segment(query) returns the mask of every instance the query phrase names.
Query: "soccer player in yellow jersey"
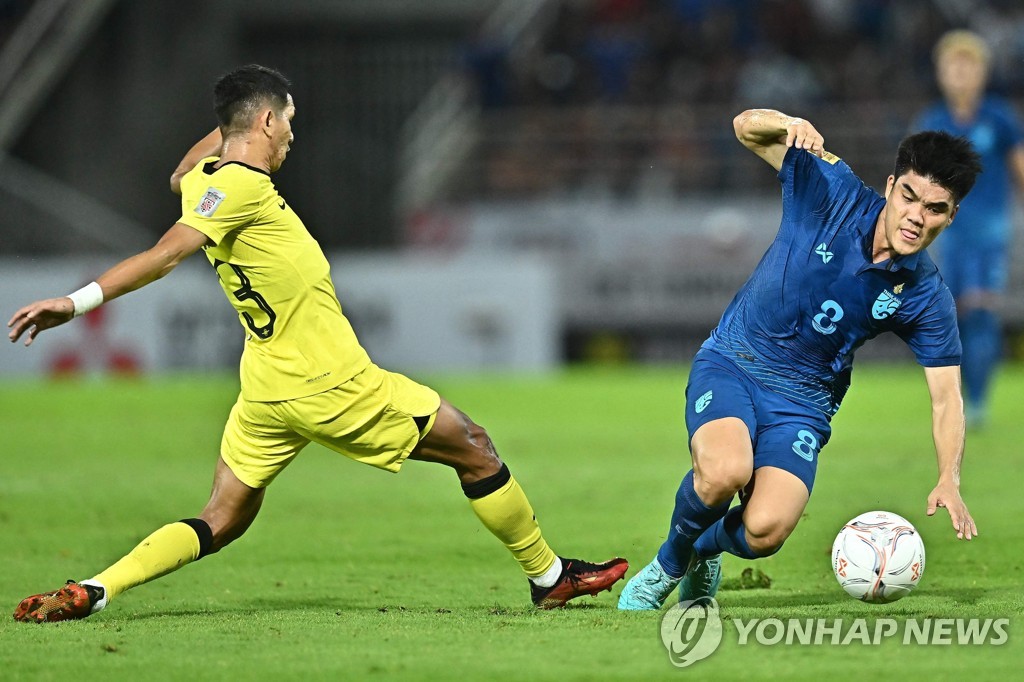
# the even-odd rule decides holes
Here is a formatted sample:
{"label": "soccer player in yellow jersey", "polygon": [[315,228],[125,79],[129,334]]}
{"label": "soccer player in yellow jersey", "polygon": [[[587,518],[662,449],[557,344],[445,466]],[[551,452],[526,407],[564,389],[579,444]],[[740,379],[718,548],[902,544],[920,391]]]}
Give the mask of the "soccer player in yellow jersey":
{"label": "soccer player in yellow jersey", "polygon": [[407,458],[452,466],[477,517],[507,547],[529,578],[532,600],[538,608],[557,608],[576,596],[608,590],[629,568],[621,557],[599,564],[557,557],[544,540],[527,497],[498,456],[486,431],[429,388],[373,365],[342,312],[323,252],[270,179],[289,152],[295,108],[286,78],[272,69],[250,64],[223,76],[213,88],[218,128],[191,149],[172,176],[171,187],[182,196],[182,216],[151,249],[120,262],[89,285],[67,296],[39,301],[19,309],[8,323],[12,343],[25,334],[28,346],[39,333],[163,277],[194,252],[203,248],[246,332],[241,368],[241,393],[226,423],[209,502],[199,515],[160,527],[120,560],[92,578],[24,599],[13,615],[17,621],[43,622],[82,618],[101,609],[121,593],[221,549],[244,533],[259,511],[266,487],[311,440],[361,462],[396,473]]}

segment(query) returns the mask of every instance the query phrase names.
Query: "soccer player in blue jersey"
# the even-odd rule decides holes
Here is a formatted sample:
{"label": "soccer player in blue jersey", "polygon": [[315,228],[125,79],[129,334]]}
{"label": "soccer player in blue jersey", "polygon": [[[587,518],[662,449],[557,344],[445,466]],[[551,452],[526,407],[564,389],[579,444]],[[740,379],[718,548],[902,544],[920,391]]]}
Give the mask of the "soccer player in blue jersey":
{"label": "soccer player in blue jersey", "polygon": [[[978,530],[959,492],[960,468],[964,445],[964,418],[959,366],[961,354],[953,298],[925,249],[952,221],[982,166],[968,141],[942,132],[923,132],[902,141],[882,197],[863,183],[842,160],[824,150],[822,137],[809,122],[771,110],[749,110],[734,119],[738,140],[777,170],[783,191],[783,219],[775,240],[695,358],[686,392],[686,419],[693,465],[678,489],[668,537],[653,560],[628,582],[617,605],[624,610],[657,610],[677,585],[681,602],[715,594],[721,577],[720,558],[722,551],[751,560],[777,552],[801,518],[812,488],[819,454],[831,435],[830,422],[849,386],[854,352],[867,340],[889,330],[902,337],[923,367],[932,403],[933,431],[938,463],[938,482],[927,498],[927,515],[945,506],[958,538],[972,539]],[[737,493],[741,503],[729,509]]]}
{"label": "soccer player in blue jersey", "polygon": [[961,207],[956,223],[934,250],[944,278],[956,301],[963,352],[963,367],[967,423],[970,428],[984,426],[990,385],[1000,357],[1001,343],[1000,321],[997,313],[1000,297],[1006,286],[1011,233],[1011,201],[1014,182],[1024,190],[1024,132],[1014,111],[1005,100],[985,93],[990,59],[988,48],[981,38],[970,31],[956,30],[943,35],[934,50],[937,80],[944,99],[923,111],[914,124],[914,130],[942,130],[968,138],[981,155],[985,171]]}

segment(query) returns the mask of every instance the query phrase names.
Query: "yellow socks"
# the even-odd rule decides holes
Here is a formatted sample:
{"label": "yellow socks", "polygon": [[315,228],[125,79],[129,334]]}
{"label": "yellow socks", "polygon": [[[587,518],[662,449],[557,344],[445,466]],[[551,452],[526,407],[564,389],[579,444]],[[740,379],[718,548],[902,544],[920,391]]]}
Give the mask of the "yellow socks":
{"label": "yellow socks", "polygon": [[532,508],[526,496],[505,465],[497,474],[470,484],[463,484],[463,489],[475,513],[481,521],[509,550],[529,577],[542,576],[556,563],[557,557],[544,540]]}
{"label": "yellow socks", "polygon": [[[476,482],[462,486],[473,510],[482,523],[508,548],[529,578],[543,578],[542,582],[551,582],[546,574],[557,573],[558,559],[544,539],[529,501],[504,464],[498,473]],[[82,582],[104,587],[107,601],[134,587],[174,571],[208,554],[212,545],[212,533],[208,525],[200,519],[188,519],[163,526],[147,537],[126,556],[90,580]]]}
{"label": "yellow socks", "polygon": [[107,600],[112,599],[124,591],[169,573],[199,558],[208,551],[212,540],[212,534],[205,522],[197,519],[190,519],[163,526],[147,537],[126,556],[87,582],[100,584],[105,588]]}

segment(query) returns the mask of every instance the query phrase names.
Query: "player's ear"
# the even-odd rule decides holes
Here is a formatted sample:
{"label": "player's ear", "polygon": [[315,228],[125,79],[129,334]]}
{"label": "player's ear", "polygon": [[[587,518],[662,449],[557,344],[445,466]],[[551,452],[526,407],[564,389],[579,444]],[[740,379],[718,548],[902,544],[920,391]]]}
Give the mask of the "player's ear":
{"label": "player's ear", "polygon": [[275,118],[273,110],[271,108],[267,108],[262,113],[260,119],[262,131],[269,136],[271,135],[271,129]]}
{"label": "player's ear", "polygon": [[887,180],[886,187],[884,195],[887,200],[894,186],[895,180],[895,175],[890,175]]}

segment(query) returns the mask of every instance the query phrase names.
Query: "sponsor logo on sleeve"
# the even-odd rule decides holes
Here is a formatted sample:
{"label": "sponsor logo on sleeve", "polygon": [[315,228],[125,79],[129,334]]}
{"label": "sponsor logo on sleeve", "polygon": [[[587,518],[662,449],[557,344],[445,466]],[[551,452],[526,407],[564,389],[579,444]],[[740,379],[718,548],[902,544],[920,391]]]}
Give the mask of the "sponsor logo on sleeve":
{"label": "sponsor logo on sleeve", "polygon": [[216,211],[227,196],[221,191],[211,187],[206,192],[195,209],[195,212],[205,217],[211,217]]}

